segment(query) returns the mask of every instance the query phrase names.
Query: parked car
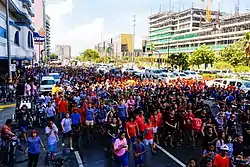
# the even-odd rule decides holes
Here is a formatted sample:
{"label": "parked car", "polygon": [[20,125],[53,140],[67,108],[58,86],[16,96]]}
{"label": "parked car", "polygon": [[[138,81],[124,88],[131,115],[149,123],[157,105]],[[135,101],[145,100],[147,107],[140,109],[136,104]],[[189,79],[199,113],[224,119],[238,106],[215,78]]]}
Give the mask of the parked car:
{"label": "parked car", "polygon": [[197,73],[193,71],[184,71],[184,75],[185,74],[191,78],[192,79],[202,80],[204,78],[202,76]]}
{"label": "parked car", "polygon": [[172,73],[164,73],[160,75],[159,78],[160,79],[166,82],[172,81],[176,81],[178,79],[177,76]]}
{"label": "parked car", "polygon": [[182,79],[190,79],[190,77],[184,73],[178,72],[173,72],[174,76],[175,74],[177,78]]}

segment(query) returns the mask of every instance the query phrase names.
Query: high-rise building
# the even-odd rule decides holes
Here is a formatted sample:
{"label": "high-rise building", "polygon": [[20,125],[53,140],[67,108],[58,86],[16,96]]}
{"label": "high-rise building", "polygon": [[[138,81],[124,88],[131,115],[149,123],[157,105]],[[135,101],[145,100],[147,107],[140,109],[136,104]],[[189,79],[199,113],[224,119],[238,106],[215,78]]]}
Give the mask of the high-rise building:
{"label": "high-rise building", "polygon": [[34,3],[35,16],[33,20],[35,25],[35,30],[34,35],[35,39],[34,40],[35,44],[35,48],[36,60],[39,61],[43,59],[45,55],[45,50],[46,26],[46,22],[45,5],[45,0],[35,0]]}
{"label": "high-rise building", "polygon": [[51,53],[51,46],[50,31],[50,18],[47,14],[46,16],[46,25],[45,29],[46,31],[45,46],[46,56],[49,56]]}
{"label": "high-rise building", "polygon": [[[35,14],[33,10],[33,2],[30,0],[23,1],[15,0],[10,0],[9,3],[9,30],[10,48],[10,52],[12,63],[19,65],[21,60],[32,60],[34,53],[33,32],[35,29],[32,20]],[[4,74],[8,71],[8,67],[7,40],[7,36],[6,29],[7,31],[6,18],[6,4],[0,1],[0,74]]]}
{"label": "high-rise building", "polygon": [[102,41],[95,45],[95,50],[97,50],[101,55],[106,54],[110,54],[110,56],[120,56],[118,57],[124,56],[128,56],[132,54],[132,34],[120,34],[116,36],[109,39]]}
{"label": "high-rise building", "polygon": [[206,14],[206,10],[194,8],[192,8],[179,12],[166,12],[154,14],[149,17],[149,38],[147,41],[147,49],[149,52],[151,43],[153,43],[156,50],[162,54],[163,56],[168,54],[182,52],[191,53],[199,47],[204,44],[211,47],[217,52],[221,50],[229,45],[234,43],[243,38],[244,34],[250,31],[250,13],[241,14],[233,16],[230,16],[217,11],[211,11],[211,23],[207,23],[204,17]]}
{"label": "high-rise building", "polygon": [[58,57],[60,60],[66,60],[64,59],[70,60],[71,58],[71,46],[69,45],[56,45],[55,48],[55,53]]}

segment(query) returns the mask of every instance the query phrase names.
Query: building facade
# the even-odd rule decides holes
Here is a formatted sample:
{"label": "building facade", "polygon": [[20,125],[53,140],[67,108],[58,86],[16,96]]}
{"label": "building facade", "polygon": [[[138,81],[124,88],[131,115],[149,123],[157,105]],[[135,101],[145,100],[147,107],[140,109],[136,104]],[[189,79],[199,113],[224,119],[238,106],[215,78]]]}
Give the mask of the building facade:
{"label": "building facade", "polygon": [[202,9],[191,8],[191,9],[176,13],[170,12],[159,13],[149,17],[149,38],[147,41],[147,50],[150,50],[151,43],[153,43],[156,50],[160,52],[163,55],[168,55],[168,53],[175,53],[182,52],[191,53],[199,47],[204,44],[211,47],[217,52],[221,50],[227,46],[236,42],[240,39],[242,39],[245,33],[250,31],[250,13],[247,13],[235,16],[230,16],[222,15],[221,12],[212,11],[212,22],[207,24],[203,16],[205,16],[206,11]]}
{"label": "building facade", "polygon": [[49,56],[51,53],[51,46],[50,31],[50,18],[47,14],[46,17],[46,24],[45,28],[46,32],[45,45],[45,50],[46,56]]}
{"label": "building facade", "polygon": [[101,55],[105,55],[108,54],[111,56],[117,57],[128,56],[132,54],[132,34],[120,34],[116,36],[106,40],[102,41],[99,43],[95,45],[95,50],[99,52]]}
{"label": "building facade", "polygon": [[[34,16],[33,21],[35,25],[35,33],[37,34],[41,34],[38,32],[46,32],[46,22],[45,5],[45,0],[36,0],[34,1],[34,5],[35,17]],[[35,41],[35,59],[38,61],[43,58],[44,55],[45,57],[45,41],[43,42],[39,42]],[[43,33],[42,35],[44,35]]]}
{"label": "building facade", "polygon": [[66,60],[64,59],[70,60],[71,58],[71,46],[69,45],[56,45],[55,48],[55,54],[59,56],[57,57],[61,60]]}
{"label": "building facade", "polygon": [[[9,24],[10,52],[12,61],[16,62],[22,60],[31,60],[34,54],[34,50],[33,33],[35,29],[32,20],[35,14],[33,10],[33,2],[30,0],[9,0],[9,12],[10,20]],[[0,69],[1,73],[6,70],[8,71],[7,54],[7,36],[6,31],[7,27],[6,22],[6,5],[4,0],[0,0],[0,63]]]}

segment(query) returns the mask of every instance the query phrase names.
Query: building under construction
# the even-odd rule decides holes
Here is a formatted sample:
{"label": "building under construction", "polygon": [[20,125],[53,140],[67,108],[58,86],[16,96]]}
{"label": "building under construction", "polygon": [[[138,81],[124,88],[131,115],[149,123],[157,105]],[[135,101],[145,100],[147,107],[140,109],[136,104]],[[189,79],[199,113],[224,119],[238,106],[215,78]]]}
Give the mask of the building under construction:
{"label": "building under construction", "polygon": [[209,11],[209,22],[206,18],[208,10],[201,9],[195,8],[191,8],[180,12],[160,12],[149,17],[149,38],[147,42],[147,50],[149,51],[153,43],[156,50],[163,55],[167,55],[171,53],[177,53],[182,52],[191,53],[199,47],[204,44],[211,47],[216,51],[219,51],[231,44],[233,44],[243,37],[246,32],[250,32],[250,13],[241,14],[237,14],[233,16],[230,16],[224,13],[217,11]]}

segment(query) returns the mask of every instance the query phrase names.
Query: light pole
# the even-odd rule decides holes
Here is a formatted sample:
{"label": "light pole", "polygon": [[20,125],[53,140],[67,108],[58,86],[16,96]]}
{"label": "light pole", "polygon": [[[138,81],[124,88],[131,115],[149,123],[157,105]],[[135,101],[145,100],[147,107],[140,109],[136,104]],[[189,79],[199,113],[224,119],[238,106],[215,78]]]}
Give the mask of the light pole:
{"label": "light pole", "polygon": [[11,49],[10,42],[9,23],[9,0],[6,0],[6,29],[7,45],[7,49],[8,63],[8,67],[9,79],[12,80],[11,64]]}
{"label": "light pole", "polygon": [[159,51],[157,50],[154,51],[157,52],[159,57],[158,58],[158,67],[160,70],[161,60],[160,62],[161,56],[161,55]]}
{"label": "light pole", "polygon": [[134,66],[134,58],[135,54],[134,56],[135,52],[135,35],[136,21],[136,17],[135,13],[132,14],[133,20],[133,24],[132,25],[133,29],[133,33],[132,37],[133,35],[132,40],[132,62]]}

